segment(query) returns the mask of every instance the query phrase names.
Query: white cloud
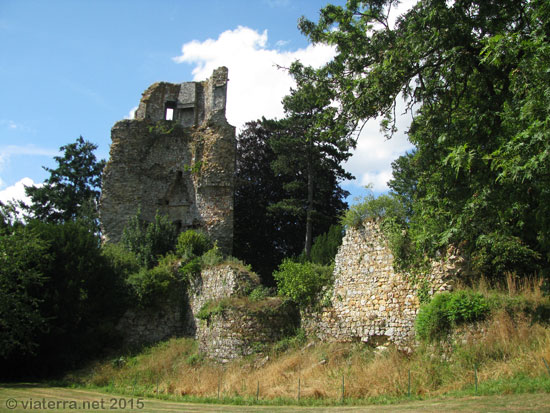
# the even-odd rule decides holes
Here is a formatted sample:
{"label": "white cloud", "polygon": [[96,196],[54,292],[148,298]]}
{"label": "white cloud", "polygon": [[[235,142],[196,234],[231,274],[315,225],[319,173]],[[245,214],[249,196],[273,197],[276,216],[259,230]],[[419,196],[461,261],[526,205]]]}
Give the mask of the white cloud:
{"label": "white cloud", "polygon": [[135,119],[135,113],[138,108],[138,106],[133,106],[135,107],[132,107],[128,113],[128,115],[123,119]]}
{"label": "white cloud", "polygon": [[25,186],[38,186],[34,182],[31,178],[25,177],[13,185],[6,188],[0,192],[0,201],[4,203],[15,200],[16,201],[20,200],[26,202],[24,203],[30,204],[30,198],[26,196],[25,191]]}
{"label": "white cloud", "polygon": [[411,151],[414,147],[408,140],[406,133],[410,125],[412,119],[410,114],[404,115],[405,105],[403,100],[399,96],[396,108],[397,117],[396,126],[398,130],[391,139],[386,139],[380,129],[380,122],[383,118],[371,119],[365,124],[358,139],[357,146],[352,156],[346,163],[344,167],[356,177],[354,184],[362,186],[372,184],[374,192],[384,192],[388,190],[387,182],[391,179],[392,175],[391,164],[394,160],[406,152]]}
{"label": "white cloud", "polygon": [[0,147],[0,171],[2,170],[12,156],[22,155],[39,156],[46,156],[50,157],[58,155],[60,153],[56,150],[53,150],[45,148],[41,148],[34,145],[16,146],[18,145],[7,145],[9,146]]}
{"label": "white cloud", "polygon": [[417,4],[419,0],[401,0],[397,6],[393,6],[390,11],[388,18],[391,27],[394,27],[398,17],[404,14],[409,10],[415,5]]}
{"label": "white cloud", "polygon": [[195,65],[193,70],[194,80],[203,80],[209,77],[217,67],[226,66],[229,70],[229,78],[227,102],[227,118],[230,123],[240,128],[248,121],[256,120],[264,116],[268,118],[283,117],[283,111],[281,100],[288,93],[293,84],[292,79],[285,70],[278,69],[277,65],[287,67],[295,60],[300,60],[304,64],[318,67],[331,60],[335,53],[334,48],[324,45],[309,46],[292,52],[288,52],[267,48],[268,34],[266,30],[261,33],[246,27],[240,26],[233,30],[222,32],[217,39],[209,39],[201,42],[196,40],[182,45],[182,54],[173,60],[178,63],[187,63]]}
{"label": "white cloud", "polygon": [[11,120],[2,119],[1,121],[0,119],[0,125],[2,125],[6,127],[7,129],[14,130],[20,127],[19,126],[15,121]]}
{"label": "white cloud", "polygon": [[[188,42],[183,45],[181,55],[174,58],[174,62],[192,64],[194,80],[203,80],[211,76],[213,70],[220,66],[227,66],[229,70],[229,79],[227,103],[227,118],[230,123],[241,128],[245,122],[264,117],[271,118],[280,118],[284,115],[281,100],[289,91],[293,84],[291,77],[283,70],[277,69],[276,65],[287,67],[295,60],[301,60],[304,64],[319,67],[332,59],[335,54],[334,48],[326,45],[313,45],[291,52],[268,48],[268,31],[259,32],[240,25],[237,29],[225,31],[216,39]],[[356,177],[356,181],[346,183],[356,186],[372,184],[375,192],[388,191],[387,182],[391,177],[391,162],[414,147],[407,140],[405,132],[410,122],[410,116],[400,116],[397,125],[400,131],[390,140],[386,140],[379,129],[379,119],[369,121],[365,126],[359,138],[357,148],[345,167]],[[416,0],[404,0],[390,15],[390,22],[394,24],[398,16],[404,13],[418,1]],[[282,41],[277,41],[275,45],[282,45]]]}

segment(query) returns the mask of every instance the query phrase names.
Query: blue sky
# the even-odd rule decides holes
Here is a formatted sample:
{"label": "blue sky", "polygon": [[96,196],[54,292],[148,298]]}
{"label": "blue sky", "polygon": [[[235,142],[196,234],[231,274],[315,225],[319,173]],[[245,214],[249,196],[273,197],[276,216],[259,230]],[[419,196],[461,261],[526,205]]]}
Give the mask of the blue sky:
{"label": "blue sky", "polygon": [[[215,67],[229,66],[228,121],[239,128],[247,121],[262,117],[282,117],[281,99],[288,91],[291,81],[286,74],[275,68],[275,64],[289,65],[296,58],[313,65],[321,65],[333,56],[334,50],[325,45],[311,46],[297,28],[297,19],[303,15],[314,20],[328,0],[93,0],[0,0],[0,183],[0,200],[21,196],[22,184],[41,183],[48,175],[41,166],[55,166],[53,159],[61,145],[73,142],[80,135],[98,145],[96,156],[108,159],[111,128],[115,122],[129,116],[138,104],[143,90],[156,81],[180,82],[206,79]],[[377,192],[385,190],[384,183],[389,176],[389,162],[410,147],[403,134],[388,142],[382,141],[375,121],[363,131],[356,153],[346,166],[358,179],[343,185],[355,195],[362,193],[361,186],[372,181]],[[332,4],[344,4],[345,0],[331,0]]]}

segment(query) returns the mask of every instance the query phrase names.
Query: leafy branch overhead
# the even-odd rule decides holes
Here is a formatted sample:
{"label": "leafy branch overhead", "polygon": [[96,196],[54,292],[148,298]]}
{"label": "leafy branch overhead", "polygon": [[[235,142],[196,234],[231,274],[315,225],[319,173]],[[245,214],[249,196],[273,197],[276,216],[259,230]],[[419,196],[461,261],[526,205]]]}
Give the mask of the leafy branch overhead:
{"label": "leafy branch overhead", "polygon": [[433,255],[450,243],[455,244],[467,255],[476,271],[492,276],[507,270],[529,273],[546,267],[550,258],[550,194],[549,190],[550,118],[550,8],[545,0],[467,0],[448,2],[437,0],[421,0],[392,26],[387,19],[394,1],[368,1],[348,1],[345,7],[329,5],[323,9],[316,23],[303,18],[298,25],[313,43],[324,42],[336,47],[337,53],[335,59],[311,75],[329,87],[337,102],[337,116],[359,124],[370,118],[383,117],[381,125],[389,137],[395,131],[396,105],[402,100],[413,119],[407,134],[416,150],[394,161],[394,177],[389,185],[408,210],[407,226],[415,255]]}

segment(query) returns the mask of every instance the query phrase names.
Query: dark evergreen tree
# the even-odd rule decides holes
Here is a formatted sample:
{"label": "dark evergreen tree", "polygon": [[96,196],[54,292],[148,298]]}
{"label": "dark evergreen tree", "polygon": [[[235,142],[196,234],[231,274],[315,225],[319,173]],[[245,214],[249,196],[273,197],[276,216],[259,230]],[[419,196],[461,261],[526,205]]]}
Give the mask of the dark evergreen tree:
{"label": "dark evergreen tree", "polygon": [[[306,200],[303,190],[307,184],[306,179],[298,180],[299,172],[294,175],[289,174],[275,173],[272,167],[277,157],[271,145],[274,141],[280,141],[287,133],[284,122],[264,119],[260,121],[249,122],[237,138],[237,172],[236,177],[234,254],[248,263],[261,275],[265,284],[273,286],[272,272],[285,257],[298,256],[303,250],[304,244]],[[319,175],[317,186],[319,194],[314,203],[316,210],[314,236],[320,235],[328,230],[331,224],[336,223],[340,215],[347,206],[343,200],[347,194],[339,185],[337,180],[330,170],[323,170]]]}
{"label": "dark evergreen tree", "polygon": [[[346,179],[353,179],[352,175],[344,170],[342,165],[351,155],[350,150],[355,147],[355,141],[352,136],[353,127],[346,117],[338,116],[337,108],[333,104],[335,96],[327,83],[316,78],[312,69],[295,62],[289,70],[298,84],[283,100],[286,118],[280,121],[281,129],[270,141],[276,157],[272,165],[274,172],[285,176],[287,180],[285,188],[290,196],[278,202],[276,206],[294,213],[303,213],[305,220],[304,252],[306,257],[310,257],[313,238],[314,221],[318,221],[317,215],[322,214],[322,202],[326,199],[321,192],[329,188],[337,188],[340,181]],[[325,180],[333,179],[332,185]]]}
{"label": "dark evergreen tree", "polygon": [[97,209],[100,193],[102,171],[105,165],[105,160],[97,161],[93,152],[98,146],[87,141],[80,136],[75,142],[61,147],[64,156],[53,157],[58,165],[56,169],[43,168],[50,173],[50,177],[40,186],[26,187],[26,193],[31,199],[32,203],[28,206],[23,206],[32,217],[43,221],[61,223],[81,218],[97,225]]}

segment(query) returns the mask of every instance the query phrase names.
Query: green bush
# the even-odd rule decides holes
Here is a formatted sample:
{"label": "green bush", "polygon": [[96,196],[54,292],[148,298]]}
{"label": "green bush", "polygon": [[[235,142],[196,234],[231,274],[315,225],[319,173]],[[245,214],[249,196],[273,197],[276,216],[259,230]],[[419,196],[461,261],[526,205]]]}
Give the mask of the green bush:
{"label": "green bush", "polygon": [[132,274],[140,270],[140,265],[139,261],[136,255],[130,251],[127,250],[123,245],[116,243],[107,243],[102,246],[101,250],[102,254],[107,260],[114,271],[121,279],[125,280]]}
{"label": "green bush", "polygon": [[490,304],[483,294],[465,290],[448,293],[448,292],[435,295],[431,301],[421,306],[418,314],[415,327],[418,338],[425,341],[432,341],[442,337],[446,334],[450,332],[451,328],[461,323],[477,321],[485,318],[489,312],[490,308]]}
{"label": "green bush", "polygon": [[187,230],[179,235],[177,242],[176,249],[177,254],[185,261],[187,261],[191,258],[201,256],[213,246],[207,235],[201,232],[193,230]]}
{"label": "green bush", "polygon": [[217,246],[218,245],[214,245],[214,247],[205,252],[201,257],[201,263],[202,267],[210,267],[218,265],[224,261],[223,255]]}
{"label": "green bush", "polygon": [[142,267],[139,271],[129,276],[127,282],[130,286],[136,297],[138,306],[145,307],[157,304],[171,295],[180,290],[177,287],[181,284],[181,280],[177,275],[178,260],[176,256],[172,255],[167,255],[161,259],[158,265],[151,269]]}
{"label": "green bush", "polygon": [[252,290],[249,295],[249,296],[250,301],[260,301],[272,295],[272,293],[271,289],[265,286],[260,285]]}
{"label": "green bush", "polygon": [[215,300],[210,300],[204,303],[200,309],[196,316],[198,319],[203,320],[208,322],[212,316],[223,313],[228,306],[228,299],[222,299],[217,301]]}
{"label": "green bush", "polygon": [[299,263],[286,259],[280,265],[277,271],[274,272],[273,276],[277,283],[279,294],[292,300],[301,307],[305,307],[313,304],[318,297],[324,287],[329,285],[333,281],[332,273],[333,269],[332,266],[325,266],[309,262]]}
{"label": "green bush", "polygon": [[174,250],[177,237],[177,230],[167,217],[161,215],[157,212],[153,222],[149,223],[142,220],[140,209],[137,214],[130,219],[123,231],[121,239],[121,244],[128,250],[134,253],[141,265],[147,268],[153,268],[158,262],[158,258]]}
{"label": "green bush", "polygon": [[186,263],[182,263],[181,268],[180,266],[179,273],[180,277],[184,282],[188,284],[200,274],[201,270],[201,257],[195,257]]}

